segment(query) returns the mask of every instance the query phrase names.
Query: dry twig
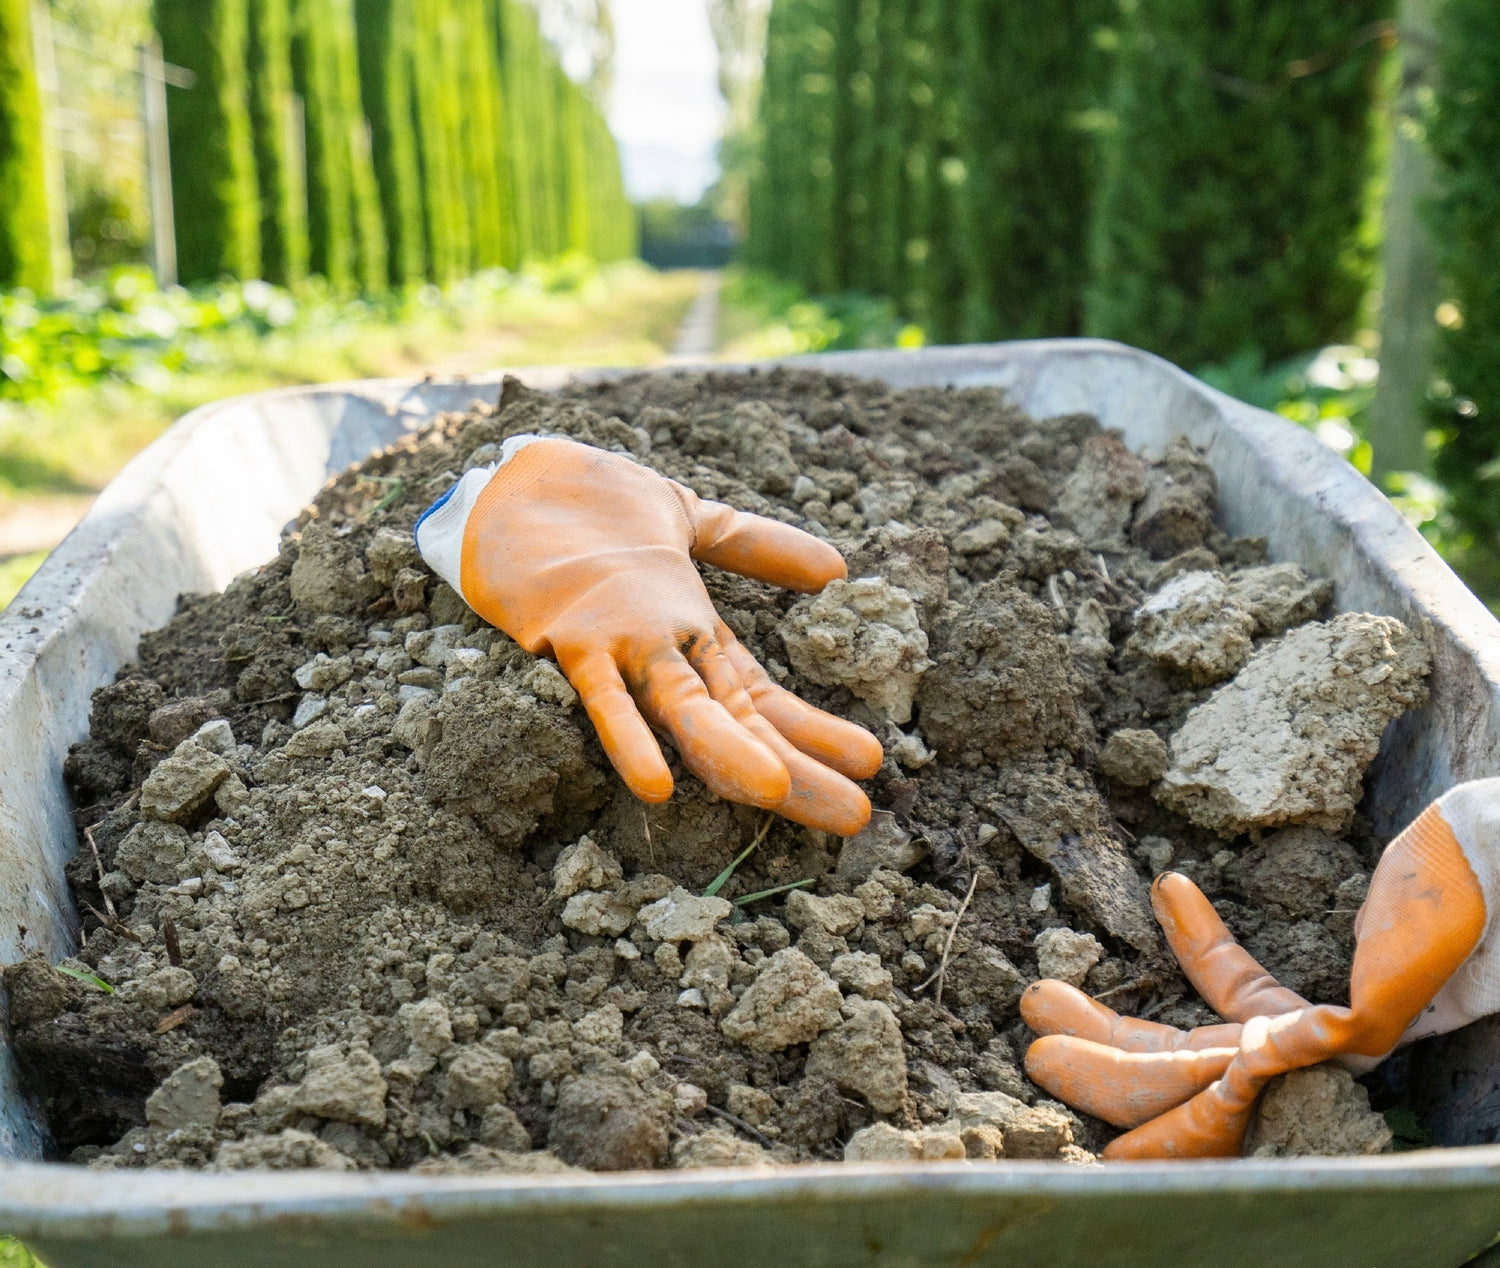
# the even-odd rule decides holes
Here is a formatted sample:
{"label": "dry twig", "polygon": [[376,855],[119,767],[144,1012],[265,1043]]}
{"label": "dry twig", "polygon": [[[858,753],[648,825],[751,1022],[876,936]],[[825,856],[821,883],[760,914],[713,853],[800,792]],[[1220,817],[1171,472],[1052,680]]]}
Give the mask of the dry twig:
{"label": "dry twig", "polygon": [[959,925],[969,906],[976,888],[980,870],[976,867],[971,877],[970,885],[947,936],[938,969],[922,983],[914,989],[913,993],[920,993],[936,980],[937,986],[934,998],[935,1007],[941,1009],[946,972]]}

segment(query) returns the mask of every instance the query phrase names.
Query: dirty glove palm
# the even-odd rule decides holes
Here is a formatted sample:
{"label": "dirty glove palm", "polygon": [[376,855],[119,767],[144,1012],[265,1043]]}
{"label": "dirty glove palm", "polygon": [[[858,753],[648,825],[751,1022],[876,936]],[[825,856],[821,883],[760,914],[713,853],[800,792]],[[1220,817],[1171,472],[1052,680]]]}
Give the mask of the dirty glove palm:
{"label": "dirty glove palm", "polygon": [[415,535],[423,556],[481,615],[535,654],[551,654],[579,693],[612,763],[638,798],[656,804],[669,798],[674,782],[650,726],[669,733],[688,768],[719,796],[780,812],[791,820],[849,836],[867,823],[870,803],[850,780],[872,776],[882,762],[881,744],[865,730],[814,708],[777,686],[719,618],[694,564],[696,560],[797,591],[812,593],[847,572],[836,549],[800,530],[716,503],[621,456],[560,438],[513,438],[498,468],[471,471],[419,521]]}
{"label": "dirty glove palm", "polygon": [[1500,778],[1460,785],[1430,806],[1385,849],[1356,922],[1349,1007],[1315,1006],[1280,985],[1236,942],[1203,893],[1186,876],[1167,872],[1152,885],[1152,905],[1187,978],[1227,1024],[1186,1030],[1121,1016],[1062,982],[1043,980],[1029,987],[1020,1004],[1024,1019],[1041,1036],[1026,1053],[1027,1074],[1056,1097],[1130,1131],[1106,1148],[1106,1158],[1184,1158],[1239,1154],[1259,1092],[1276,1075],[1332,1059],[1358,1070],[1369,1069],[1401,1043],[1450,1030],[1500,1010],[1500,967],[1496,944],[1486,936],[1500,903]]}

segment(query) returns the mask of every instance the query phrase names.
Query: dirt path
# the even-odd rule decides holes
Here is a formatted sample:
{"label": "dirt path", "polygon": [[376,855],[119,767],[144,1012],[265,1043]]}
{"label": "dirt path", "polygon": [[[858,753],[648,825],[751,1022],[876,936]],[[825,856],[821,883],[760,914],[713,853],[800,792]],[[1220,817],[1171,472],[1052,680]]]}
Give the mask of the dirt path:
{"label": "dirt path", "polygon": [[716,349],[720,291],[723,279],[720,272],[710,272],[703,275],[698,295],[682,324],[667,363],[695,362],[710,358]]}

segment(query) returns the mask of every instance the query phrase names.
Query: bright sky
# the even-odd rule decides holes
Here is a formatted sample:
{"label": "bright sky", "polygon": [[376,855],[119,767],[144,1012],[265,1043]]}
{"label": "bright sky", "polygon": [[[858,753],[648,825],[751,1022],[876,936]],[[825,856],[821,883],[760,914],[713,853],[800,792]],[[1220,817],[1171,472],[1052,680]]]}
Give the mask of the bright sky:
{"label": "bright sky", "polygon": [[717,53],[708,19],[707,0],[610,0],[616,38],[609,123],[620,144],[627,189],[633,200],[668,196],[684,203],[693,203],[717,176],[715,148],[723,127],[725,106],[717,85]]}

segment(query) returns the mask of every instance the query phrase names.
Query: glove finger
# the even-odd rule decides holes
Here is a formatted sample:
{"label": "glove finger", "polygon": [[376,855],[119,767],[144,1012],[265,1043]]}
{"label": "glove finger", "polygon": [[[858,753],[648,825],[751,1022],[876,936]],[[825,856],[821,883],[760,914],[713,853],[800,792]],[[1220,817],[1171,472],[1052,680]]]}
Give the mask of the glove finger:
{"label": "glove finger", "polygon": [[732,715],[726,707],[711,696],[703,680],[674,647],[650,658],[632,685],[636,697],[652,721],[670,733],[685,764],[718,796],[772,810],[785,798],[790,788],[790,775],[781,760]]}
{"label": "glove finger", "polygon": [[1157,878],[1151,888],[1151,899],[1154,912],[1186,977],[1215,1012],[1230,1021],[1243,1022],[1255,1016],[1275,1016],[1310,1006],[1299,994],[1281,986],[1235,939],[1201,890],[1185,875],[1168,871]]}
{"label": "glove finger", "polygon": [[1238,1024],[1198,1027],[1188,1031],[1159,1023],[1125,1017],[1066,983],[1045,978],[1030,985],[1021,997],[1020,1012],[1029,1027],[1041,1036],[1058,1035],[1069,1036],[1130,1052],[1165,1052],[1237,1047],[1241,1029]]}
{"label": "glove finger", "polygon": [[880,741],[865,729],[812,706],[774,683],[764,669],[724,626],[718,633],[726,655],[737,670],[756,711],[796,748],[818,762],[851,779],[869,779],[880,769],[884,755]]}
{"label": "glove finger", "polygon": [[667,801],[673,790],[673,779],[656,739],[631,697],[613,659],[603,651],[570,654],[559,648],[557,654],[560,668],[580,696],[611,763],[637,797],[653,805]]}
{"label": "glove finger", "polygon": [[1119,1127],[1134,1128],[1186,1102],[1221,1077],[1238,1051],[1232,1047],[1200,1051],[1154,1052],[1125,1052],[1110,1046],[1077,1038],[1057,1035],[1044,1037],[1031,1044],[1024,1063],[1028,1078],[1065,1103]]}
{"label": "glove finger", "polygon": [[722,503],[699,498],[692,490],[673,482],[695,537],[690,551],[695,560],[798,592],[817,593],[830,581],[847,577],[847,567],[835,547],[802,530],[772,519],[738,511]]}
{"label": "glove finger", "polygon": [[785,799],[773,809],[788,819],[840,836],[853,836],[869,822],[870,806],[866,795],[839,772],[800,752],[755,708],[737,666],[745,661],[758,672],[760,667],[721,621],[717,628],[718,639],[697,641],[686,653],[689,662],[703,679],[710,693],[746,729],[769,748],[784,764],[790,776],[790,789]]}

